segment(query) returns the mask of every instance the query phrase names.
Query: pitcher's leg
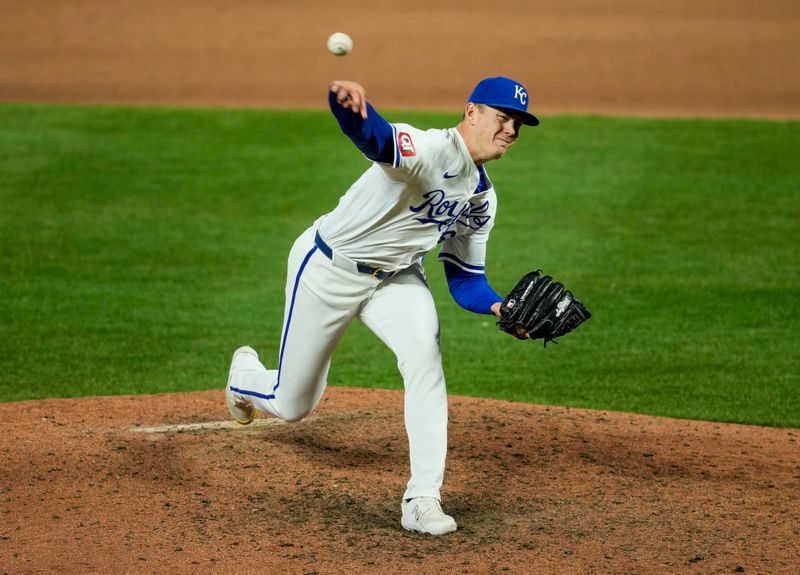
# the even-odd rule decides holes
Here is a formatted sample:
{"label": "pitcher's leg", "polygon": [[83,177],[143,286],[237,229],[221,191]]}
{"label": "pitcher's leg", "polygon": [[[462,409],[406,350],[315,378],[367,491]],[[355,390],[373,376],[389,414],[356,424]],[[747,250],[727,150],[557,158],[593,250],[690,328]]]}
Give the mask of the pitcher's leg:
{"label": "pitcher's leg", "polygon": [[331,356],[338,342],[353,318],[366,292],[357,281],[351,281],[352,274],[333,267],[328,259],[318,251],[313,242],[313,235],[307,232],[297,240],[290,255],[286,289],[286,302],[279,357],[277,369],[268,370],[255,356],[242,354],[241,366],[232,377],[232,387],[257,409],[289,421],[299,420],[313,410],[324,392]]}
{"label": "pitcher's leg", "polygon": [[440,488],[443,482],[447,447],[447,395],[439,345],[439,329],[438,318],[431,294],[420,272],[406,271],[381,285],[363,308],[360,317],[368,327],[390,347],[397,357],[398,364],[405,386],[404,412],[410,452],[411,475],[404,498],[429,497],[440,498]]}
{"label": "pitcher's leg", "polygon": [[[308,307],[310,320],[292,316],[281,349],[279,369],[268,370],[254,355],[242,354],[241,366],[233,379],[236,392],[245,395],[256,409],[273,415],[287,421],[296,421],[308,415],[318,403],[326,387],[331,357],[336,345],[354,316],[354,310],[345,311],[315,308],[313,315]],[[318,323],[324,312],[325,324]]]}

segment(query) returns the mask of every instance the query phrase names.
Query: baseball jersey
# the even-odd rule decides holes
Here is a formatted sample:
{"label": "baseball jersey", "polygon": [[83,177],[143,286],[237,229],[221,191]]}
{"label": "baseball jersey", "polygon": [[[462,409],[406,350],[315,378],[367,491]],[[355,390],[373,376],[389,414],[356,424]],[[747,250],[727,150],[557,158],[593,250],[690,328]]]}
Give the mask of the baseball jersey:
{"label": "baseball jersey", "polygon": [[316,221],[319,233],[334,251],[352,260],[391,271],[407,267],[418,261],[439,243],[443,242],[440,258],[472,273],[483,273],[487,239],[494,222],[496,206],[496,195],[484,169],[475,165],[459,132],[456,128],[421,130],[409,125],[399,123],[391,125],[393,139],[390,162],[375,162],[350,188],[340,200],[336,208]]}

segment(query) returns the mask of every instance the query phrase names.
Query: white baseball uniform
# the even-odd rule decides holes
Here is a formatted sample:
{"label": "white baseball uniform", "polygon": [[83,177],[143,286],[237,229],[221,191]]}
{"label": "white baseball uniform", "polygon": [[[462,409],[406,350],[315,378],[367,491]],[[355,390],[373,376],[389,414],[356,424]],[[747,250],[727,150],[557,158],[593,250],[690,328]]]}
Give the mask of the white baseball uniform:
{"label": "white baseball uniform", "polygon": [[278,368],[268,370],[255,358],[234,377],[234,391],[248,397],[257,409],[292,422],[310,414],[322,396],[333,351],[352,320],[357,317],[395,353],[405,388],[405,424],[409,440],[411,472],[404,499],[425,496],[439,498],[444,475],[447,440],[447,394],[440,353],[438,316],[425,277],[421,258],[441,242],[439,259],[472,273],[483,273],[487,239],[494,222],[496,195],[484,171],[475,165],[457,128],[423,131],[406,124],[394,124],[392,162],[374,163],[350,188],[334,210],[320,218],[296,240],[289,256],[286,289],[286,302]]}

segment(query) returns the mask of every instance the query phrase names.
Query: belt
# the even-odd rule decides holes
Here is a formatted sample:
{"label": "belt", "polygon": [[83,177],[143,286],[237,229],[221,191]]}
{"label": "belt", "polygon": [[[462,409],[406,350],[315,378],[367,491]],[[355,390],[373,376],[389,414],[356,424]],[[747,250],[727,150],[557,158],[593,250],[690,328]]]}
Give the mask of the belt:
{"label": "belt", "polygon": [[[391,271],[386,271],[380,268],[374,267],[354,261],[357,271],[371,276],[379,280],[387,279],[393,276],[397,272]],[[318,232],[315,234],[315,244],[326,257],[332,261],[334,260],[333,251],[329,245],[322,239]]]}

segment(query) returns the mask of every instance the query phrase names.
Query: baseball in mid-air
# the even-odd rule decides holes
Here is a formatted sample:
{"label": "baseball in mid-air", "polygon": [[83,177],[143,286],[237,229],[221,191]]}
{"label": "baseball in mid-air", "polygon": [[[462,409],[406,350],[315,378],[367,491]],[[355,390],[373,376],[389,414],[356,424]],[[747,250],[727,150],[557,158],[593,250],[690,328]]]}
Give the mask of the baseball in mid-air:
{"label": "baseball in mid-air", "polygon": [[348,34],[341,32],[335,32],[328,37],[327,46],[329,51],[333,54],[339,56],[347,55],[353,48],[353,41]]}

